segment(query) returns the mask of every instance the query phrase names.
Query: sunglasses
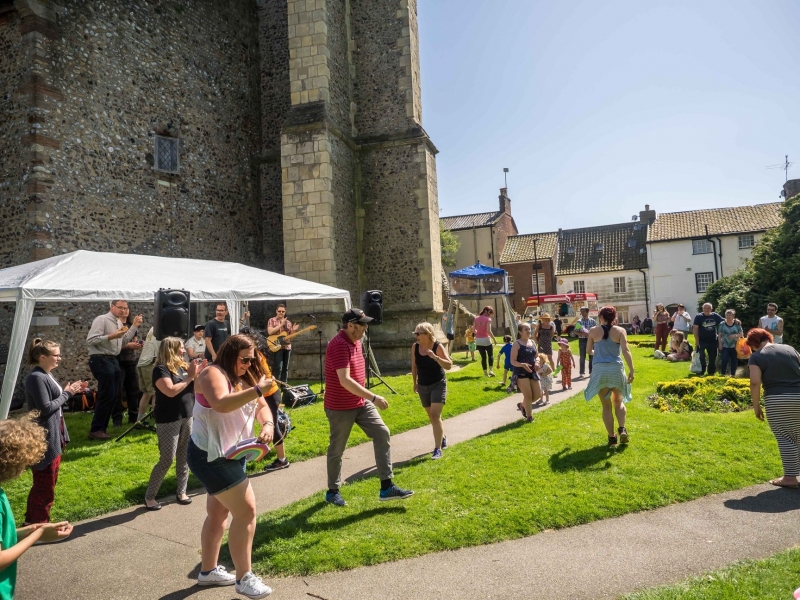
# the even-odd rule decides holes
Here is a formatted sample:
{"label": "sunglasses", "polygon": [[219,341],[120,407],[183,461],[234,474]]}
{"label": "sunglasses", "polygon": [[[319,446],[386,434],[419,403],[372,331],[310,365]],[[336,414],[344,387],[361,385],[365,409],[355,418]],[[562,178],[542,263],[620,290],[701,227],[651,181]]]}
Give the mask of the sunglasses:
{"label": "sunglasses", "polygon": [[243,364],[248,365],[253,361],[256,359],[253,357],[238,357],[238,361],[242,363]]}

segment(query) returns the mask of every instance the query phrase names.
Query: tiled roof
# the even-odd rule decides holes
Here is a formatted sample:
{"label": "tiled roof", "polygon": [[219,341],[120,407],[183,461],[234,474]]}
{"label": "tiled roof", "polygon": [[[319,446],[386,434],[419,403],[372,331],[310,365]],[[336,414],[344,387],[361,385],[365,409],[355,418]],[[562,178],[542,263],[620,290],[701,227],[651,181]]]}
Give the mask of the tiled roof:
{"label": "tiled roof", "polygon": [[782,202],[758,205],[668,213],[661,213],[649,229],[648,242],[655,242],[702,237],[706,235],[705,225],[708,225],[708,235],[720,235],[764,231],[778,226],[781,222],[780,209]]}
{"label": "tiled roof", "polygon": [[[645,245],[648,228],[643,224],[635,222],[618,224],[567,230],[562,230],[558,249],[559,253],[557,271],[558,275],[615,271],[644,268],[648,267]],[[602,251],[595,250],[595,244],[602,244]],[[635,239],[635,244],[632,248],[628,242]],[[573,254],[567,251],[574,248]]]}
{"label": "tiled roof", "polygon": [[440,217],[440,221],[445,229],[452,231],[462,229],[470,229],[474,227],[479,227],[488,226],[496,223],[504,213],[496,211],[494,212],[444,217]]}
{"label": "tiled roof", "polygon": [[541,259],[554,258],[557,246],[557,232],[546,232],[548,233],[526,234],[508,237],[500,259],[500,264],[534,261],[534,247],[533,240],[536,239],[536,258]]}

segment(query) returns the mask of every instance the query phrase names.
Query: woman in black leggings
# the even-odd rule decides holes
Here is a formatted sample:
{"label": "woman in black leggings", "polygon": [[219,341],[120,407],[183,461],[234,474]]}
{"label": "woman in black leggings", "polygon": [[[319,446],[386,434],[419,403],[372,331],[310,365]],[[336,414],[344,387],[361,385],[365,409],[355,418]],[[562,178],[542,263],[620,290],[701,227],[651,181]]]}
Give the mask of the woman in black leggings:
{"label": "woman in black leggings", "polygon": [[496,344],[496,340],[492,332],[491,327],[492,321],[491,317],[494,313],[492,306],[485,306],[478,317],[474,320],[475,335],[477,348],[481,356],[482,367],[486,377],[494,377],[493,366],[493,345]]}

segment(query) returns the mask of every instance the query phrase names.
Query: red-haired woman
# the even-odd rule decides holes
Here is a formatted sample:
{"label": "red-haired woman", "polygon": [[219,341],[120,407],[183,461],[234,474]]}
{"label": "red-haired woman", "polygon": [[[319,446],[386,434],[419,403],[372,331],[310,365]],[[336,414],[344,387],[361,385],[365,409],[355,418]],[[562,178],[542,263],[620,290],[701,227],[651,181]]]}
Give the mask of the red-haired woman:
{"label": "red-haired woman", "polygon": [[[201,568],[198,578],[198,585],[236,585],[236,592],[251,598],[263,598],[272,590],[251,572],[251,553],[257,512],[254,493],[245,473],[246,459],[227,459],[224,452],[239,441],[253,437],[253,424],[256,419],[262,426],[258,441],[269,444],[273,438],[275,421],[263,394],[272,387],[273,380],[256,371],[257,361],[254,344],[249,337],[236,334],[224,341],[217,351],[214,363],[200,373],[195,382],[194,424],[188,450],[189,468],[208,492],[207,515],[201,534]],[[236,572],[235,577],[216,563],[229,513],[232,517],[229,532],[229,549]]]}
{"label": "red-haired woman", "polygon": [[[634,370],[632,356],[627,343],[626,333],[624,328],[612,324],[616,318],[616,309],[612,306],[605,306],[598,312],[601,325],[590,328],[588,336],[587,353],[593,353],[592,370],[589,383],[584,393],[586,401],[599,394],[603,409],[603,420],[608,433],[608,442],[610,446],[616,446],[618,442],[627,443],[629,438],[626,428],[626,410],[625,403],[631,400],[631,384],[634,378]],[[621,354],[628,366],[628,374],[626,378]],[[614,428],[614,412],[619,425],[616,434]]]}
{"label": "red-haired woman", "polygon": [[750,383],[751,396],[755,414],[758,419],[763,420],[764,414],[760,405],[761,386],[764,388],[764,404],[768,418],[769,425],[777,441],[783,467],[783,476],[769,481],[773,485],[783,487],[798,488],[800,471],[800,451],[797,446],[800,439],[800,356],[793,347],[781,344],[774,344],[772,333],[760,328],[754,328],[748,332],[747,343],[753,351],[749,359]]}

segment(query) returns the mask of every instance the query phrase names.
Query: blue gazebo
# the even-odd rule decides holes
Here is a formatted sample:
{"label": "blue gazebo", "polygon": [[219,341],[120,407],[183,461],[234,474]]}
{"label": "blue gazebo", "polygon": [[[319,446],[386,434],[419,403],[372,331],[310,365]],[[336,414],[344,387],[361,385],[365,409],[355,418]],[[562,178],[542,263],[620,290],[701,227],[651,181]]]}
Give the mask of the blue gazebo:
{"label": "blue gazebo", "polygon": [[[478,262],[475,264],[449,273],[450,285],[450,301],[446,315],[444,319],[445,333],[453,333],[455,305],[459,300],[470,299],[480,300],[486,298],[502,298],[506,316],[515,314],[508,301],[509,294],[508,275],[504,269],[487,266]],[[512,326],[507,321],[506,326]]]}

